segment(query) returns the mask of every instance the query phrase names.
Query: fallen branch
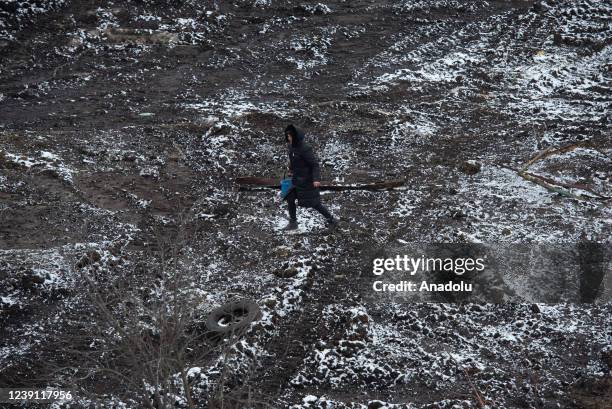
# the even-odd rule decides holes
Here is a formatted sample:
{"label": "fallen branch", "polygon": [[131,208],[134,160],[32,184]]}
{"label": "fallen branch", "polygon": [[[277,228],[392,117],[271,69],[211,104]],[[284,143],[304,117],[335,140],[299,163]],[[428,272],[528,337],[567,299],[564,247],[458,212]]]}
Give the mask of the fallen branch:
{"label": "fallen branch", "polygon": [[581,199],[581,197],[572,193],[572,192],[567,189],[563,187],[549,182],[540,177],[530,173],[522,171],[517,171],[518,175],[527,180],[537,184],[545,188],[550,191],[554,192],[566,197],[571,197],[577,199]]}
{"label": "fallen branch", "polygon": [[542,151],[537,154],[523,165],[521,171],[525,171],[535,162],[548,157],[559,154],[569,152],[582,147],[586,148],[587,147],[594,148],[590,142],[586,141],[587,142],[580,142],[568,145],[558,148],[549,148]]}
{"label": "fallen branch", "polygon": [[[355,190],[365,190],[369,191],[388,190],[403,186],[406,182],[403,180],[392,180],[390,181],[379,181],[370,183],[338,184],[331,182],[321,182],[320,190],[332,191]],[[251,190],[259,188],[274,189],[279,189],[281,180],[272,178],[265,178],[250,176],[245,176],[243,177],[237,177],[235,180],[242,190]]]}
{"label": "fallen branch", "polygon": [[534,163],[544,157],[552,155],[555,150],[554,148],[550,148],[545,150],[541,151],[524,164],[521,170],[521,171],[525,171]]}
{"label": "fallen branch", "polygon": [[608,199],[608,198],[599,194],[595,192],[590,188],[587,185],[575,183],[566,183],[554,180],[554,179],[535,174],[528,172],[521,172],[530,177],[539,179],[551,185],[555,185],[563,187],[569,189],[575,189],[582,190],[591,194],[601,199]]}
{"label": "fallen branch", "polygon": [[557,193],[563,196],[583,200],[589,196],[583,195],[578,195],[572,192],[571,189],[581,190],[593,196],[594,198],[605,201],[610,199],[610,198],[597,193],[587,186],[582,184],[576,184],[566,183],[554,180],[554,179],[538,175],[525,171],[524,168],[521,170],[508,166],[503,165],[501,166],[513,171],[526,180],[537,184],[545,188],[550,191]]}

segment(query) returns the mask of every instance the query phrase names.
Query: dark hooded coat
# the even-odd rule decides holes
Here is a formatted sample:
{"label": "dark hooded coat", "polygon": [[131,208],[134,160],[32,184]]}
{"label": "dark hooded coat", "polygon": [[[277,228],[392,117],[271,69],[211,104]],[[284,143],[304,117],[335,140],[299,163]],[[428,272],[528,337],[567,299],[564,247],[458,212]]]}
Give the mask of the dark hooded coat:
{"label": "dark hooded coat", "polygon": [[319,162],[312,149],[304,140],[304,132],[292,125],[289,125],[284,132],[291,132],[294,136],[292,142],[288,149],[290,168],[293,174],[292,179],[292,183],[296,191],[299,206],[308,207],[312,207],[317,206],[320,202],[320,196],[319,189],[314,187],[313,182],[321,180]]}

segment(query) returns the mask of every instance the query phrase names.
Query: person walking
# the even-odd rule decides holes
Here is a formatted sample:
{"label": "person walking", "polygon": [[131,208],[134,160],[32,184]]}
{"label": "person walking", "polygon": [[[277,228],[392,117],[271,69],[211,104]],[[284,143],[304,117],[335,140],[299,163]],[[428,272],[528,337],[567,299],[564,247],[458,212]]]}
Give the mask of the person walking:
{"label": "person walking", "polygon": [[313,151],[312,147],[304,141],[305,137],[304,132],[293,125],[288,125],[285,130],[285,139],[288,145],[289,165],[289,174],[292,179],[292,188],[284,199],[288,202],[289,221],[283,230],[293,230],[298,229],[296,200],[299,207],[309,207],[314,209],[324,216],[326,220],[328,228],[332,229],[338,226],[338,222],[321,202],[319,189],[321,184],[320,167],[318,160]]}

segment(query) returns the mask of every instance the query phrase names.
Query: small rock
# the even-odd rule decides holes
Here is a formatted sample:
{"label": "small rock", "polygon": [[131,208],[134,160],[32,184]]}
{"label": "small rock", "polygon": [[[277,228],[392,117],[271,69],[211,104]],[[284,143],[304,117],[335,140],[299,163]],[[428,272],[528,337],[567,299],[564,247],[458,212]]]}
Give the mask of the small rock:
{"label": "small rock", "polygon": [[46,168],[39,172],[39,175],[46,176],[56,179],[61,179],[61,176],[57,170],[52,168]]}
{"label": "small rock", "polygon": [[121,243],[117,241],[116,241],[112,243],[111,244],[108,248],[109,252],[114,256],[119,256],[121,252]]}
{"label": "small rock", "polygon": [[87,257],[88,257],[94,262],[100,261],[101,257],[101,255],[96,251],[94,250],[90,250],[92,251],[87,252]]}
{"label": "small rock", "polygon": [[78,269],[84,268],[86,266],[90,264],[90,260],[89,259],[87,256],[82,256],[81,259],[78,260],[75,266]]}
{"label": "small rock", "polygon": [[290,278],[295,276],[298,272],[297,268],[293,267],[290,267],[283,270],[278,270],[274,272],[274,276],[275,275],[280,278]]}
{"label": "small rock", "polygon": [[512,232],[511,231],[509,228],[504,228],[501,233],[504,235],[511,235]]}
{"label": "small rock", "polygon": [[35,284],[43,284],[45,280],[44,277],[40,276],[40,275],[35,273],[31,270],[27,270],[24,274],[21,279],[21,284],[24,289],[33,289],[35,286]]}
{"label": "small rock", "polygon": [[467,217],[467,213],[460,209],[456,210],[451,210],[451,215],[450,213],[451,218],[456,219],[454,220],[459,220],[463,218]]}
{"label": "small rock", "polygon": [[360,322],[364,324],[367,324],[369,322],[369,318],[367,314],[360,314],[356,316],[356,319]]}
{"label": "small rock", "polygon": [[78,261],[75,265],[77,269],[80,269],[86,266],[94,263],[100,261],[101,257],[101,256],[97,251],[93,250],[91,250]]}
{"label": "small rock", "polygon": [[473,175],[477,173],[481,170],[481,164],[477,162],[472,160],[467,160],[469,161],[464,161],[461,165],[461,171],[469,175]]}
{"label": "small rock", "polygon": [[274,308],[276,306],[277,302],[278,301],[274,298],[268,298],[263,301],[263,303],[264,305],[270,308]]}
{"label": "small rock", "polygon": [[538,305],[536,304],[531,304],[530,309],[533,313],[539,314],[541,311]]}
{"label": "small rock", "polygon": [[229,215],[231,212],[231,206],[228,204],[219,204],[213,209],[212,213],[217,217],[221,217]]}
{"label": "small rock", "polygon": [[124,152],[123,156],[123,160],[128,162],[132,162],[136,160],[137,158],[137,156],[135,152],[131,151],[126,151],[128,152]]}
{"label": "small rock", "polygon": [[38,275],[33,275],[29,277],[30,281],[35,284],[43,284],[44,282],[44,278]]}

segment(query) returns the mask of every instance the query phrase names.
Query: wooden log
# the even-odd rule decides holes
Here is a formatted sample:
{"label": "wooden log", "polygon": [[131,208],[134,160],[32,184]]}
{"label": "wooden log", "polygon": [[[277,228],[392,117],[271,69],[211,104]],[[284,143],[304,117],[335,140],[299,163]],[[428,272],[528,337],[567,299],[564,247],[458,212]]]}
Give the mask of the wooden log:
{"label": "wooden log", "polygon": [[[566,183],[543,176],[528,172],[505,165],[499,165],[502,167],[514,171],[521,177],[526,180],[537,184],[551,191],[566,197],[582,200],[590,198],[606,201],[610,199],[610,198],[597,193],[587,186],[583,184]],[[575,194],[572,190],[581,190],[592,195],[591,197],[581,194]]]}
{"label": "wooden log", "polygon": [[596,148],[588,141],[585,142],[580,142],[568,145],[558,148],[549,148],[540,152],[528,161],[522,166],[521,171],[525,171],[535,162],[540,160],[551,156],[568,152],[572,151],[579,148]]}
{"label": "wooden log", "polygon": [[[355,190],[366,190],[371,191],[388,190],[403,186],[406,182],[403,180],[391,180],[389,181],[377,181],[369,183],[339,184],[331,182],[321,182],[320,190],[332,191]],[[279,189],[280,187],[280,179],[255,177],[253,176],[245,176],[243,177],[238,177],[234,180],[241,188],[247,190],[260,188]]]}
{"label": "wooden log", "polygon": [[[518,173],[524,178],[532,181],[546,187],[545,184],[551,187],[561,187],[566,189],[572,189],[581,190],[586,192],[592,195],[596,198],[604,200],[608,200],[609,198],[598,193],[594,191],[588,186],[583,184],[571,183],[566,183],[559,181],[543,176],[535,174],[528,172],[522,171]],[[544,183],[544,184],[536,182],[536,179]],[[575,196],[568,190],[567,193]]]}

